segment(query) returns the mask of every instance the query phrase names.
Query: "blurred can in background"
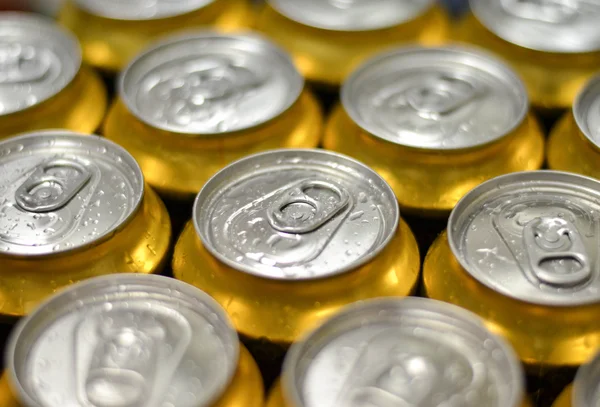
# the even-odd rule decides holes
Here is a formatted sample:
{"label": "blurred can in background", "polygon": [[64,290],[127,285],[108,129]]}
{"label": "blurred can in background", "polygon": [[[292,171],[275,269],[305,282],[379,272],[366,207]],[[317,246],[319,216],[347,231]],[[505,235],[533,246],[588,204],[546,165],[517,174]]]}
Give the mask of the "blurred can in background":
{"label": "blurred can in background", "polygon": [[600,76],[596,76],[588,82],[579,94],[571,111],[565,114],[563,118],[558,122],[552,131],[548,143],[547,156],[548,166],[553,169],[578,173],[600,179]]}
{"label": "blurred can in background", "polygon": [[107,103],[105,90],[101,81],[94,72],[82,65],[80,47],[75,38],[69,33],[45,18],[32,13],[8,12],[0,12],[0,139],[20,133],[41,129],[64,128],[69,130],[87,133],[96,131],[103,119]]}
{"label": "blurred can in background", "polygon": [[421,43],[429,45],[438,44],[446,40],[449,21],[444,11],[434,0],[407,1],[403,0],[309,0],[305,1],[285,0],[269,0],[258,18],[257,27],[279,43],[291,53],[300,71],[308,81],[326,89],[337,89],[354,66],[372,54],[385,48],[403,43]]}
{"label": "blurred can in background", "polygon": [[526,85],[533,105],[548,114],[571,107],[576,95],[586,81],[597,71],[600,63],[600,2],[587,0],[578,0],[567,2],[558,1],[514,0],[469,0],[472,12],[456,29],[456,38],[484,47],[506,59],[521,75]]}
{"label": "blurred can in background", "polygon": [[75,33],[82,45],[84,62],[107,72],[118,72],[142,49],[157,38],[176,31],[208,26],[225,31],[233,31],[249,27],[253,20],[253,9],[246,0],[190,0],[175,2],[164,0],[136,0],[132,1],[114,0],[66,0],[59,16],[59,21]]}
{"label": "blurred can in background", "polygon": [[105,124],[105,136],[125,147],[139,161],[147,181],[164,196],[183,201],[191,201],[209,178],[227,164],[254,152],[283,147],[317,147],[322,131],[322,115],[316,99],[304,86],[304,81],[286,53],[263,38],[252,35],[228,35],[209,32],[198,32],[192,34],[173,37],[155,45],[143,52],[126,68],[119,81],[119,98],[111,109]]}
{"label": "blurred can in background", "polygon": [[584,365],[578,370],[573,383],[565,388],[564,390],[556,400],[552,407],[593,407],[595,402],[597,405],[598,396],[600,389],[600,352],[594,358]]}
{"label": "blurred can in background", "polygon": [[41,301],[62,287],[90,277],[121,272],[155,273],[161,270],[167,260],[166,256],[170,241],[170,222],[165,207],[154,192],[145,185],[142,173],[137,163],[125,150],[106,139],[60,131],[48,131],[10,138],[0,143],[0,262],[0,269],[4,271],[0,277],[0,316],[8,319],[25,315],[38,305]]}

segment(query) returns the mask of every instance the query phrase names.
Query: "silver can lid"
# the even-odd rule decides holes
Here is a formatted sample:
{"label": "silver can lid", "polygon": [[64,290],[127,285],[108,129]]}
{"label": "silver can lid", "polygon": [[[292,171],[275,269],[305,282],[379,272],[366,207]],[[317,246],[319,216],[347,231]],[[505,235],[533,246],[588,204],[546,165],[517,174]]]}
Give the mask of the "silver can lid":
{"label": "silver can lid", "polygon": [[205,247],[219,260],[236,269],[265,278],[299,280],[326,277],[353,269],[373,259],[387,244],[394,235],[399,221],[399,211],[396,199],[389,185],[374,171],[362,164],[345,156],[321,150],[297,150],[287,149],[255,154],[227,166],[207,182],[196,198],[193,211],[193,220],[197,233]]}
{"label": "silver can lid", "polygon": [[293,344],[284,363],[283,386],[294,405],[305,407],[364,406],[406,406],[517,407],[521,405],[523,394],[523,373],[513,350],[500,338],[488,331],[477,316],[456,306],[429,299],[411,297],[403,299],[380,299],[352,305],[326,322],[303,341]]}
{"label": "silver can lid", "polygon": [[216,135],[248,129],[264,123],[278,116],[291,107],[299,97],[305,82],[287,54],[266,39],[253,34],[228,35],[209,32],[198,32],[168,39],[143,52],[126,68],[119,81],[120,95],[131,112],[139,119],[154,127],[173,132],[203,135]]}
{"label": "silver can lid", "polygon": [[120,146],[103,138],[62,131],[42,131],[8,139],[0,143],[0,252],[17,256],[31,256],[63,253],[101,242],[123,226],[138,209],[144,193],[144,179],[140,168],[132,156]]}
{"label": "silver can lid", "polygon": [[576,122],[580,130],[586,137],[590,141],[600,148],[600,74],[590,80],[580,92],[574,103],[573,110],[573,114]]}
{"label": "silver can lid", "polygon": [[597,407],[600,399],[600,353],[597,353],[593,359],[579,368],[575,377],[573,385],[572,402],[573,407]]}
{"label": "silver can lid", "polygon": [[0,117],[23,110],[39,104],[60,93],[73,79],[80,69],[82,57],[79,45],[74,36],[61,28],[50,20],[34,14],[10,12],[0,12]]}
{"label": "silver can lid", "polygon": [[528,111],[528,99],[524,85],[514,72],[496,58],[472,48],[454,47],[433,48],[415,47],[404,47],[375,57],[367,61],[349,76],[341,90],[341,100],[346,111],[355,123],[374,136],[404,146],[424,149],[447,150],[470,148],[496,141],[509,133],[523,121]]}
{"label": "silver can lid", "polygon": [[479,21],[496,35],[507,41],[523,47],[544,52],[573,53],[590,52],[600,50],[600,2],[596,0],[469,0],[471,9]]}
{"label": "silver can lid", "polygon": [[338,31],[367,31],[387,28],[413,20],[429,10],[434,4],[435,0],[305,0],[301,1],[295,0],[268,0],[270,5],[281,14],[292,20],[308,26],[322,29]]}
{"label": "silver can lid", "polygon": [[226,390],[237,367],[239,348],[237,335],[222,308],[209,296],[196,288],[177,280],[162,276],[139,274],[119,274],[89,279],[60,292],[19,323],[11,335],[7,349],[7,364],[11,382],[21,402],[30,407],[82,406],[136,406],[209,407]]}
{"label": "silver can lid", "polygon": [[151,20],[172,17],[188,13],[202,8],[214,2],[216,0],[75,0],[76,5],[89,13],[103,17],[118,20]]}
{"label": "silver can lid", "polygon": [[553,306],[575,306],[600,302],[600,182],[593,179],[569,173],[553,171],[536,171],[515,173],[498,177],[481,184],[462,198],[451,213],[448,224],[448,241],[454,255],[465,270],[476,280],[503,295],[530,303]]}

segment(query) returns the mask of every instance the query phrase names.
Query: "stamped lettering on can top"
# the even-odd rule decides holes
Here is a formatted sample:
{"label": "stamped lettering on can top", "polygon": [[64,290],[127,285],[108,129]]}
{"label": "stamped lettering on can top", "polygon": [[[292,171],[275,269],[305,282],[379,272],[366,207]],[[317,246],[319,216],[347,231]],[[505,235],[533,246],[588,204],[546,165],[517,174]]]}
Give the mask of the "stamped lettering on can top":
{"label": "stamped lettering on can top", "polygon": [[518,364],[509,348],[492,335],[471,315],[464,319],[461,311],[454,314],[455,308],[434,301],[409,298],[408,303],[402,304],[403,300],[379,301],[378,305],[367,303],[325,323],[324,327],[302,344],[297,345],[286,361],[286,374],[284,378],[302,407],[365,406],[391,407],[400,406],[444,406],[451,400],[455,406],[516,406],[522,391],[522,378]]}
{"label": "stamped lettering on can top", "polygon": [[197,231],[204,245],[219,259],[234,267],[263,277],[301,279],[329,276],[363,264],[384,248],[395,232],[399,217],[398,206],[390,187],[374,172],[361,164],[343,156],[318,150],[276,150],[272,152],[254,155],[228,166],[207,183],[197,198],[194,209],[194,220]]}
{"label": "stamped lettering on can top", "polygon": [[206,135],[215,135],[248,129],[266,122],[278,116],[290,107],[298,99],[304,83],[289,57],[282,51],[266,40],[256,36],[244,35],[232,36],[206,32],[187,36],[173,38],[142,53],[125,71],[121,81],[121,95],[130,111],[143,121],[154,127],[173,132]]}
{"label": "stamped lettering on can top", "polygon": [[516,44],[524,47],[547,52],[562,52],[567,53],[596,51],[600,49],[600,28],[597,24],[600,14],[600,3],[596,0],[470,0],[471,8],[479,20],[489,29],[502,38]]}
{"label": "stamped lettering on can top", "polygon": [[457,206],[451,216],[449,226],[449,241],[454,253],[466,270],[478,280],[505,295],[533,303],[560,305],[574,305],[600,301],[600,183],[584,177],[566,173],[548,171],[539,173],[528,172],[512,174],[491,180],[472,191]]}
{"label": "stamped lettering on can top", "polygon": [[166,18],[184,14],[198,10],[214,2],[216,0],[75,0],[76,4],[81,8],[93,14],[109,18],[121,20],[148,20]]}
{"label": "stamped lettering on can top", "polygon": [[48,20],[25,13],[7,13],[0,14],[0,116],[18,112],[38,104],[54,96],[64,89],[73,79],[79,70],[81,62],[81,56],[79,46],[73,37]]}
{"label": "stamped lettering on can top", "polygon": [[213,300],[199,290],[180,282],[160,276],[123,274],[105,278],[96,278],[77,285],[45,304],[47,309],[34,313],[18,332],[12,344],[9,364],[20,398],[44,407],[57,405],[122,407],[171,405],[177,407],[196,405],[209,405],[222,394],[236,369],[239,348],[237,336],[224,313]]}
{"label": "stamped lettering on can top", "polygon": [[138,165],[127,152],[113,143],[97,137],[78,135],[74,133],[54,131],[35,133],[0,142],[0,251],[16,255],[34,255],[59,253],[99,241],[123,225],[137,209],[143,195],[143,178]]}
{"label": "stamped lettering on can top", "polygon": [[382,29],[405,23],[418,17],[433,6],[434,1],[430,0],[307,0],[300,2],[293,0],[268,0],[270,5],[287,17],[302,24],[323,29],[341,31],[362,31]]}
{"label": "stamped lettering on can top", "polygon": [[573,108],[573,115],[579,129],[588,140],[598,147],[600,147],[600,76],[596,76],[588,81],[575,100]]}
{"label": "stamped lettering on can top", "polygon": [[490,56],[465,48],[404,48],[381,55],[366,62],[353,73],[342,88],[342,102],[345,109],[353,120],[372,135],[400,145],[430,149],[458,149],[476,146],[492,142],[504,136],[521,123],[528,108],[527,96],[522,82],[504,65]]}

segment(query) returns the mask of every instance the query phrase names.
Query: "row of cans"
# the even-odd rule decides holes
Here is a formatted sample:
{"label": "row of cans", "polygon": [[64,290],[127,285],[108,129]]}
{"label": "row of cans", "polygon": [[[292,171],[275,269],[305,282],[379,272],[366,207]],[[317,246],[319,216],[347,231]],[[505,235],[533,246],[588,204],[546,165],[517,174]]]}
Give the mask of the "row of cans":
{"label": "row of cans", "polygon": [[[0,16],[3,29],[11,38],[2,61],[0,134],[5,137],[34,129],[63,128],[90,134],[103,123],[103,135],[126,148],[137,159],[149,184],[163,196],[190,202],[211,175],[229,163],[250,153],[276,148],[313,148],[319,146],[357,158],[378,171],[392,187],[404,211],[429,216],[446,216],[464,194],[483,181],[505,173],[539,169],[545,161],[545,138],[531,110],[525,85],[513,71],[497,58],[472,48],[453,46],[437,48],[398,48],[373,57],[353,71],[341,87],[341,101],[325,123],[318,103],[291,59],[282,49],[255,34],[233,35],[199,32],[171,37],[144,50],[125,68],[118,82],[118,96],[103,122],[107,96],[97,75],[82,65],[77,40],[53,25],[33,16],[7,13]],[[579,94],[571,112],[555,127],[546,146],[549,168],[597,176],[600,126],[596,112],[600,103],[600,78],[593,78]]]}

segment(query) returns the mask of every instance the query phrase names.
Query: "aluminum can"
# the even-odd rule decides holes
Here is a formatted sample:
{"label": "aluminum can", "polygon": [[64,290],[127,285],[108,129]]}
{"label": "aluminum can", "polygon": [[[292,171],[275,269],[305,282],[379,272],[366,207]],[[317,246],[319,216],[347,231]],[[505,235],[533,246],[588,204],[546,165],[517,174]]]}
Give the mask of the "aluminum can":
{"label": "aluminum can", "polygon": [[254,17],[251,5],[245,0],[184,0],[180,1],[162,0],[67,0],[59,15],[59,22],[76,34],[82,45],[84,62],[107,73],[117,73],[141,50],[158,38],[174,32],[209,26],[222,31],[234,31],[251,26]]}
{"label": "aluminum can", "polygon": [[257,28],[278,42],[292,54],[297,65],[304,76],[312,83],[325,88],[337,88],[355,65],[380,50],[403,43],[420,43],[428,45],[438,45],[447,38],[449,24],[448,17],[442,8],[433,0],[419,0],[415,1],[399,0],[306,0],[301,2],[293,0],[269,0],[257,20]]}
{"label": "aluminum can", "polygon": [[120,272],[152,273],[160,271],[164,266],[170,239],[170,221],[164,205],[153,191],[145,185],[143,175],[136,161],[125,150],[111,142],[95,136],[85,136],[64,131],[48,131],[11,138],[0,143],[0,270],[6,271],[0,275],[1,317],[20,317],[30,312],[42,300],[60,288],[77,281],[95,276]]}
{"label": "aluminum can", "polygon": [[600,386],[600,352],[594,358],[579,369],[575,377],[573,384],[567,386],[554,403],[552,407],[593,407],[597,403]]}
{"label": "aluminum can", "polygon": [[548,0],[469,0],[472,12],[456,27],[455,38],[486,48],[507,60],[522,77],[526,85],[533,105],[543,111],[553,111],[570,108],[577,93],[587,80],[597,72],[600,61],[600,3],[594,0],[578,0],[567,2]]}
{"label": "aluminum can", "polygon": [[525,402],[523,370],[514,352],[504,340],[488,331],[480,319],[470,312],[438,301],[413,297],[402,299],[379,299],[352,305],[327,321],[303,340],[293,344],[285,361],[281,380],[268,399],[267,407],[402,406],[435,406],[450,405],[466,407],[519,407],[529,405]]}
{"label": "aluminum can", "polygon": [[505,173],[541,168],[544,157],[544,140],[537,121],[529,111],[528,98],[523,84],[513,72],[499,60],[476,49],[456,47],[430,48],[400,48],[379,55],[369,60],[351,74],[341,89],[341,105],[334,110],[326,125],[324,147],[356,158],[376,170],[392,187],[404,212],[433,218],[446,216],[462,196],[475,186],[486,180]]}
{"label": "aluminum can", "polygon": [[[460,201],[450,215],[447,231],[438,238],[429,251],[424,264],[424,287],[427,296],[459,305],[480,315],[491,330],[506,337],[512,344],[531,375],[544,376],[555,369],[574,368],[593,357],[600,342],[600,323],[596,317],[600,309],[600,264],[599,255],[600,223],[597,215],[600,208],[600,182],[576,174],[552,171],[516,173],[495,178],[475,188]],[[558,329],[556,321],[568,321]]]}
{"label": "aluminum can", "polygon": [[548,166],[553,169],[578,173],[600,179],[600,165],[597,161],[600,157],[600,119],[597,112],[600,107],[600,75],[590,80],[578,95],[571,111],[565,114],[552,130],[548,143],[547,152],[547,158]]}
{"label": "aluminum can", "polygon": [[15,398],[21,404],[29,407],[86,406],[108,406],[241,407],[263,407],[263,382],[256,365],[248,352],[239,342],[238,336],[222,308],[208,295],[186,284],[165,276],[129,274],[114,276],[102,276],[82,282],[57,294],[17,325],[7,349],[7,377]]}
{"label": "aluminum can", "polygon": [[55,24],[50,20],[35,14],[12,12],[0,12],[0,139],[21,133],[40,129],[61,128],[86,133],[94,132],[99,126],[106,110],[106,91],[99,77],[93,72],[81,64],[81,50],[75,37]]}
{"label": "aluminum can", "polygon": [[368,167],[347,157],[321,150],[289,150],[271,151],[253,155],[229,165],[217,174],[203,187],[195,202],[192,221],[187,224],[176,246],[173,261],[173,272],[175,277],[199,287],[217,300],[229,314],[239,333],[251,339],[265,338],[272,343],[288,346],[300,335],[347,304],[364,298],[409,295],[414,289],[419,275],[419,255],[413,235],[408,227],[400,218],[397,202],[388,184]]}
{"label": "aluminum can", "polygon": [[316,147],[320,139],[322,124],[322,116],[317,102],[308,90],[304,90],[304,81],[291,60],[283,51],[263,38],[253,35],[227,35],[210,32],[200,32],[193,34],[173,37],[150,48],[138,56],[125,70],[119,81],[119,98],[110,111],[105,126],[105,136],[125,147],[140,163],[147,181],[163,195],[173,199],[192,200],[207,180],[216,172],[229,163],[254,152],[283,147],[297,148]]}

